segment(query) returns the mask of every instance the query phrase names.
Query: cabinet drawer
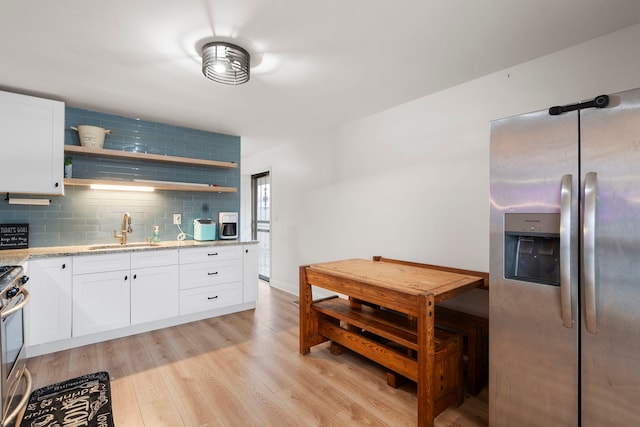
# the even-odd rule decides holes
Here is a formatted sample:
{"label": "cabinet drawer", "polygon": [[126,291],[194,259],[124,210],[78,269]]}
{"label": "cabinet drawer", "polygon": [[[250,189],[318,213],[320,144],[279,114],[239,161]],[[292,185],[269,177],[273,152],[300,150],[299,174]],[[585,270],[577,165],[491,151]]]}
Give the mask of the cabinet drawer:
{"label": "cabinet drawer", "polygon": [[240,259],[242,258],[242,249],[241,245],[236,245],[232,246],[213,246],[201,248],[180,249],[180,264],[209,262],[221,260]]}
{"label": "cabinet drawer", "polygon": [[180,265],[180,289],[188,289],[200,287],[240,281],[242,280],[242,259],[230,260],[226,261]]}
{"label": "cabinet drawer", "polygon": [[140,268],[174,265],[178,264],[178,250],[155,250],[151,251],[147,251],[131,252],[131,269]]}
{"label": "cabinet drawer", "polygon": [[179,311],[181,315],[214,309],[242,303],[242,283],[238,282],[221,286],[211,286],[180,291],[180,307]]}
{"label": "cabinet drawer", "polygon": [[75,275],[113,271],[126,270],[130,269],[130,253],[119,253],[117,254],[102,254],[82,256],[77,256],[73,258],[73,274]]}

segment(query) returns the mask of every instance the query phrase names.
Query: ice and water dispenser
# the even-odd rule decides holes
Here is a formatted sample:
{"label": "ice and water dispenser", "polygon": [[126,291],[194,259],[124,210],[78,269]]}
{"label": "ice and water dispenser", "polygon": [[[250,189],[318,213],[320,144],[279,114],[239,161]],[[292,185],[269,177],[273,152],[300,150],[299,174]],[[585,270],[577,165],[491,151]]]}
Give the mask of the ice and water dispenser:
{"label": "ice and water dispenser", "polygon": [[504,224],[504,240],[505,255],[504,260],[505,278],[548,285],[560,286],[560,214],[552,213],[506,213]]}

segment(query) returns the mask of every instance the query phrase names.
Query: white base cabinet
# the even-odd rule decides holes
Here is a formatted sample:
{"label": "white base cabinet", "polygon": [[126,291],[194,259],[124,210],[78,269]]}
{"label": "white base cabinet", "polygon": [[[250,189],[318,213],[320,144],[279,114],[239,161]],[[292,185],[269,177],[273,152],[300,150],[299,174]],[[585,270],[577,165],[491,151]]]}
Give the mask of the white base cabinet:
{"label": "white base cabinet", "polygon": [[258,292],[257,243],[210,247],[122,252],[35,259],[29,260],[29,277],[28,287],[32,298],[25,311],[27,316],[27,356],[30,357],[224,314],[255,308]]}
{"label": "white base cabinet", "polygon": [[106,331],[130,325],[130,312],[129,308],[130,294],[130,283],[127,270],[119,271],[89,274],[74,277],[73,282],[73,337],[83,336],[88,334]]}
{"label": "white base cabinet", "polygon": [[165,250],[149,252],[131,252],[131,324],[134,325],[163,319],[178,316],[178,270],[178,250]]}
{"label": "white base cabinet", "polygon": [[253,244],[251,245],[243,245],[243,302],[256,301],[258,298],[258,291],[259,273],[258,269],[259,244]]}
{"label": "white base cabinet", "polygon": [[224,247],[214,247],[185,249],[180,251],[180,315],[187,314],[243,303],[243,267],[242,246],[226,246]]}
{"label": "white base cabinet", "polygon": [[48,342],[71,338],[72,320],[71,294],[72,290],[72,257],[56,257],[29,261],[28,274],[30,278],[26,285],[31,297],[25,308],[25,314],[27,321],[27,345],[36,345]]}
{"label": "white base cabinet", "polygon": [[[74,257],[73,291],[72,295],[73,307],[73,321],[72,336],[76,337],[123,327],[130,326],[130,253],[115,254]],[[106,266],[111,266],[112,271],[105,271]]]}

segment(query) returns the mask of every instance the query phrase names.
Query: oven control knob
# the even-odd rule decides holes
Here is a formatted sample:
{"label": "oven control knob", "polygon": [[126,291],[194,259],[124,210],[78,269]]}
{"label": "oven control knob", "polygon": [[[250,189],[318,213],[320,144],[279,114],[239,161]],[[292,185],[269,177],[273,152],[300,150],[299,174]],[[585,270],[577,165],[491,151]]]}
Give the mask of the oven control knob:
{"label": "oven control knob", "polygon": [[14,297],[18,294],[19,290],[16,286],[13,287],[7,290],[6,295],[7,298],[9,299]]}
{"label": "oven control knob", "polygon": [[29,277],[25,275],[20,278],[20,284],[22,284],[23,285],[29,281]]}

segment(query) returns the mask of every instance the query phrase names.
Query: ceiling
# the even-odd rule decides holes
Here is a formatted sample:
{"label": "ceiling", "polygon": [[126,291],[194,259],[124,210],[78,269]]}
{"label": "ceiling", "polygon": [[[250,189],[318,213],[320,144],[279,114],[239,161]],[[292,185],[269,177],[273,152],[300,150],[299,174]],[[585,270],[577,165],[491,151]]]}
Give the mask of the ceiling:
{"label": "ceiling", "polygon": [[[327,0],[109,0],[1,0],[0,5],[0,89],[58,99],[76,107],[241,136],[243,157],[278,144],[295,140],[296,136],[315,133],[371,114],[640,22],[640,2],[636,0]],[[252,56],[251,81],[241,86],[226,86],[208,80],[201,74],[200,48],[207,40],[230,40],[248,50]]]}

